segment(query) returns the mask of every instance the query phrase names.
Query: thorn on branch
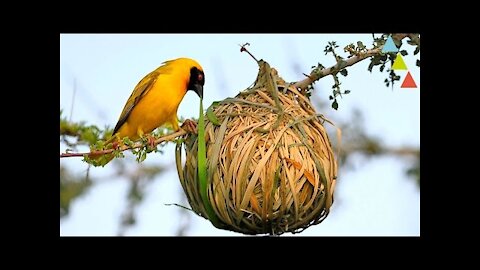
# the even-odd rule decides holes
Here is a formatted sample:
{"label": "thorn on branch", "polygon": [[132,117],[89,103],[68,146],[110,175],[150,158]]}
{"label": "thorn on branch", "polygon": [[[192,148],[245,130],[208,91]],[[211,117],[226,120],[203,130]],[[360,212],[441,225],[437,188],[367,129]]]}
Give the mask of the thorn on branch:
{"label": "thorn on branch", "polygon": [[304,73],[302,73],[303,75],[307,77],[311,80],[313,81],[313,78],[311,76]]}

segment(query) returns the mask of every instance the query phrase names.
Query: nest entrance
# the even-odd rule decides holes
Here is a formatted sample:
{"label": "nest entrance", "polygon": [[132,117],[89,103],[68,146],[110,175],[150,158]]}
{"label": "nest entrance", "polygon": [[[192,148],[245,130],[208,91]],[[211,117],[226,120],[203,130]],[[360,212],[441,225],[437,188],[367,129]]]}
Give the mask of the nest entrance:
{"label": "nest entrance", "polygon": [[[241,92],[234,98],[227,98],[209,109],[216,119],[208,116],[205,120],[205,137],[207,153],[207,189],[208,198],[220,223],[217,227],[246,234],[281,234],[285,232],[299,232],[314,224],[318,224],[326,218],[332,205],[337,172],[337,165],[328,136],[323,124],[326,119],[316,113],[308,98],[280,78],[275,69],[269,67],[268,63],[259,60],[260,70],[253,87]],[[180,144],[176,149],[177,165],[180,181],[193,211],[204,218],[208,217],[199,191],[197,167],[197,136],[188,136],[184,142],[186,156],[185,165],[182,166]]]}

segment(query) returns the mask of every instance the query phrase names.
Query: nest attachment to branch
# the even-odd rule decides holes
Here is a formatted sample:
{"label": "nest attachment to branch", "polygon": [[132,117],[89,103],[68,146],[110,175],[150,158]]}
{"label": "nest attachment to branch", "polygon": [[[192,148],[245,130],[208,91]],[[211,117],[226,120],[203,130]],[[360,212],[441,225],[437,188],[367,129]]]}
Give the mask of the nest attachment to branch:
{"label": "nest attachment to branch", "polygon": [[[207,112],[205,123],[205,137],[207,153],[207,191],[208,199],[218,219],[216,227],[246,234],[273,234],[277,235],[287,232],[297,233],[312,225],[322,222],[327,216],[332,205],[337,173],[337,163],[327,134],[323,124],[326,120],[323,116],[316,113],[308,98],[292,86],[279,77],[275,69],[269,67],[268,63],[259,60],[260,69],[254,86],[241,92],[234,98],[228,98],[212,105]],[[208,218],[199,188],[197,168],[197,136],[191,135],[184,140],[186,155],[184,167],[181,160],[181,147],[177,146],[177,165],[180,181],[193,211],[203,217]]]}

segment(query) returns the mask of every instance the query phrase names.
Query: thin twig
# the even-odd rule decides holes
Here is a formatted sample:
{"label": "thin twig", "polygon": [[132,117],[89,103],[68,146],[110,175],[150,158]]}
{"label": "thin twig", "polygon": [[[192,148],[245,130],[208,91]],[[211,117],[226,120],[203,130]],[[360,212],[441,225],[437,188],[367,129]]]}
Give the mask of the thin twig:
{"label": "thin twig", "polygon": [[[111,153],[117,149],[107,149],[105,150],[101,150],[89,152],[81,153],[64,153],[60,154],[60,158],[69,157],[82,157],[85,155],[102,155]],[[178,137],[182,136],[188,133],[187,132],[186,130],[180,129],[180,130],[174,133],[168,134],[159,138],[154,142],[154,146],[155,146],[165,141],[172,141]],[[124,145],[117,150],[124,151],[130,149],[134,149],[143,147],[145,145],[142,143],[137,143],[132,146],[132,147]]]}
{"label": "thin twig", "polygon": [[[369,57],[380,54],[384,46],[379,47],[374,49],[367,50],[367,52],[359,54],[346,60],[341,61],[334,65],[329,68],[324,69],[320,70],[315,70],[310,73],[304,80],[299,81],[294,84],[295,87],[303,90],[307,89],[309,85],[325,76],[333,74],[341,70],[339,68],[342,63],[342,69],[357,63]],[[396,40],[401,40],[410,34],[395,34],[391,37]]]}
{"label": "thin twig", "polygon": [[71,107],[69,120],[70,122],[72,121],[73,111],[75,101],[75,97],[77,88],[76,82],[76,78],[74,78],[73,86],[72,103]]}

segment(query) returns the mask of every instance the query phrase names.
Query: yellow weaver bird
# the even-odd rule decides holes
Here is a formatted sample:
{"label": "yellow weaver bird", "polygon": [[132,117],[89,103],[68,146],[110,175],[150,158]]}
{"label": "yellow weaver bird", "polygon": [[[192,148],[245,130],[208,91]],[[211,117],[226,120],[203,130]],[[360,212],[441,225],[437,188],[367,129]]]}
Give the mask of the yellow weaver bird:
{"label": "yellow weaver bird", "polygon": [[[203,96],[203,88],[205,80],[203,69],[198,62],[189,58],[180,58],[164,62],[161,66],[144,77],[136,86],[126,103],[113,132],[112,138],[107,141],[110,142],[116,139],[120,139],[127,137],[131,140],[137,140],[145,134],[150,133],[156,128],[166,124],[170,124],[176,132],[180,129],[178,124],[177,111],[180,103],[188,90],[193,90],[201,99]],[[107,154],[105,158],[107,164],[114,156]]]}
{"label": "yellow weaver bird", "polygon": [[133,92],[127,101],[124,108],[114,129],[113,135],[120,138],[127,137],[132,140],[135,140],[142,136],[165,124],[170,124],[176,132],[179,130],[177,114],[177,110],[183,98],[188,90],[193,90],[201,99],[203,96],[203,87],[205,80],[204,72],[199,63],[192,59],[186,58],[180,58],[164,62],[163,65],[147,75],[137,84]]}

